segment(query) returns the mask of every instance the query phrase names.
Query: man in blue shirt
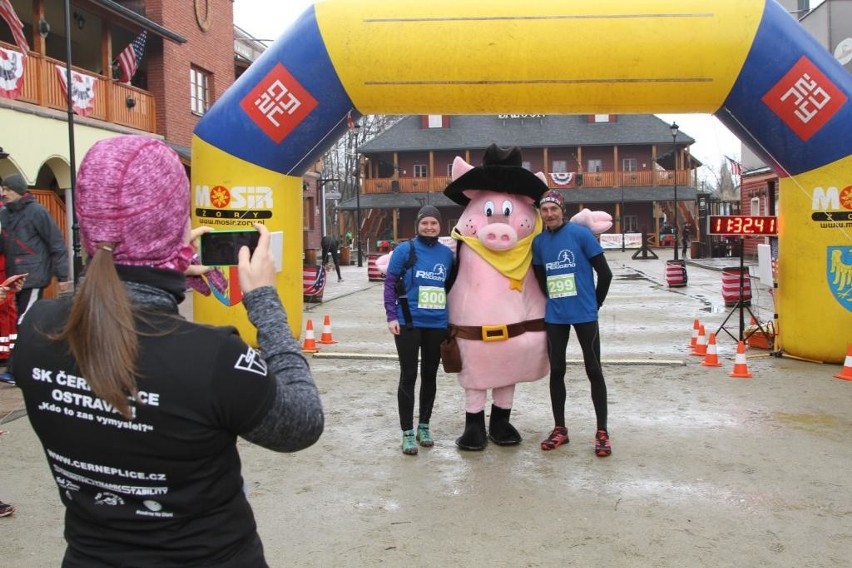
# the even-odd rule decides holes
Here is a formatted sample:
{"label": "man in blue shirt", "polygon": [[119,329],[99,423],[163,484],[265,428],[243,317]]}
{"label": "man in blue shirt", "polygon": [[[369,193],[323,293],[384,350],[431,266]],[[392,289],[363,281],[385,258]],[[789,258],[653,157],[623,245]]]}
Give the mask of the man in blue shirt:
{"label": "man in blue shirt", "polygon": [[566,389],[564,380],[566,369],[565,353],[572,325],[575,330],[582,350],[586,373],[591,384],[591,394],[596,416],[595,454],[601,458],[612,454],[607,425],[607,391],[600,361],[600,342],[598,320],[598,311],[605,299],[612,279],[612,274],[599,243],[590,229],[577,223],[564,222],[564,198],[556,191],[549,191],[540,199],[540,213],[546,229],[533,240],[533,271],[547,299],[545,317],[550,367],[550,394],[555,427],[546,440],[541,443],[542,450],[552,450],[569,441],[565,418]]}

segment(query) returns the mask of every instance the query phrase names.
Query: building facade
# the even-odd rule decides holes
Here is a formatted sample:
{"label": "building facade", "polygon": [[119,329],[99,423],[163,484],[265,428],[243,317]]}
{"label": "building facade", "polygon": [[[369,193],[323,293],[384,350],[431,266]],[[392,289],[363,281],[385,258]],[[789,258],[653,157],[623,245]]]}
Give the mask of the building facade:
{"label": "building facade", "polygon": [[[14,69],[0,85],[0,146],[5,157],[0,160],[0,177],[19,172],[27,181],[33,193],[49,209],[67,235],[69,246],[79,261],[79,248],[74,252],[71,207],[76,165],[96,141],[121,134],[142,134],[162,139],[175,149],[189,169],[191,135],[198,120],[235,80],[233,11],[231,0],[195,0],[188,2],[157,0],[118,2],[110,0],[71,0],[67,22],[71,36],[66,35],[66,17],[63,0],[11,0],[11,4],[22,24],[28,51],[26,59],[21,61],[22,48],[6,22],[0,22],[0,61]],[[130,46],[137,65],[129,80],[123,74],[119,56]],[[71,112],[65,87],[70,62],[72,91]]]}
{"label": "building facade", "polygon": [[345,216],[344,225],[357,234],[356,218],[361,217],[361,238],[368,254],[385,241],[404,240],[413,237],[416,211],[424,204],[433,204],[443,211],[446,233],[455,224],[462,210],[443,195],[443,190],[450,181],[452,163],[457,155],[477,166],[485,149],[491,144],[522,147],[524,166],[534,172],[544,172],[550,188],[562,192],[571,211],[587,208],[609,212],[615,221],[611,233],[644,234],[647,243],[654,245],[671,242],[676,202],[678,209],[678,226],[689,223],[692,228],[698,227],[696,170],[701,164],[688,151],[694,140],[682,131],[672,132],[671,125],[652,115],[561,115],[406,116],[395,125],[358,148],[361,161],[361,195],[341,202],[339,208]]}

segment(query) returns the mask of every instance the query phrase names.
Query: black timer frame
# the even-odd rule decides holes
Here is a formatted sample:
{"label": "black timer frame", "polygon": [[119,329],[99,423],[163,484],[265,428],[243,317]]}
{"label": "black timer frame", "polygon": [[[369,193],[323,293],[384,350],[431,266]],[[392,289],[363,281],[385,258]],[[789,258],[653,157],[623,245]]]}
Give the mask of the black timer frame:
{"label": "black timer frame", "polygon": [[[749,304],[747,307],[743,299],[744,294],[745,274],[746,274],[744,262],[744,244],[745,238],[740,236],[740,273],[738,298],[736,303],[723,321],[716,333],[717,337],[720,331],[725,331],[732,339],[744,342],[759,330],[768,338],[768,333],[752,311]],[[737,339],[725,326],[734,313],[739,313],[739,334]],[[748,335],[744,335],[745,326],[744,311],[748,311],[752,318],[756,323],[757,328],[751,331]]]}

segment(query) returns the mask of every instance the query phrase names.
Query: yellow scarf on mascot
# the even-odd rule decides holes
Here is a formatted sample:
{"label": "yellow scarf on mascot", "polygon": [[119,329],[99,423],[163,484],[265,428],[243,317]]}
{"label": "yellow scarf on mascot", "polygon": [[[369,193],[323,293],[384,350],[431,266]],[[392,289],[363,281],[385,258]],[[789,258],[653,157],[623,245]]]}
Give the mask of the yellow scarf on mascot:
{"label": "yellow scarf on mascot", "polygon": [[455,226],[451,233],[452,238],[462,242],[470,247],[481,257],[510,281],[510,289],[521,291],[523,282],[532,261],[532,239],[542,231],[543,222],[540,215],[536,214],[536,221],[533,233],[519,240],[513,248],[507,251],[494,251],[485,247],[476,236],[463,236]]}

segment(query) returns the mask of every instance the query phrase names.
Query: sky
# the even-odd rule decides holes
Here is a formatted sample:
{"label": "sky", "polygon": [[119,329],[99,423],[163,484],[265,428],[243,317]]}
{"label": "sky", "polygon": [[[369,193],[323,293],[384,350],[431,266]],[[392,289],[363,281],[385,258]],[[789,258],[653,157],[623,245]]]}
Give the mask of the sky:
{"label": "sky", "polygon": [[[690,149],[691,154],[709,167],[716,175],[726,155],[739,161],[741,156],[741,144],[739,139],[735,136],[712,115],[704,114],[660,114],[660,118],[668,123],[676,122],[682,131],[697,141]],[[281,1],[261,0],[234,0],[234,23],[256,38],[266,40],[274,40],[281,36],[304,11],[315,3],[311,0],[285,0]],[[699,174],[702,179],[714,177],[703,167]]]}

